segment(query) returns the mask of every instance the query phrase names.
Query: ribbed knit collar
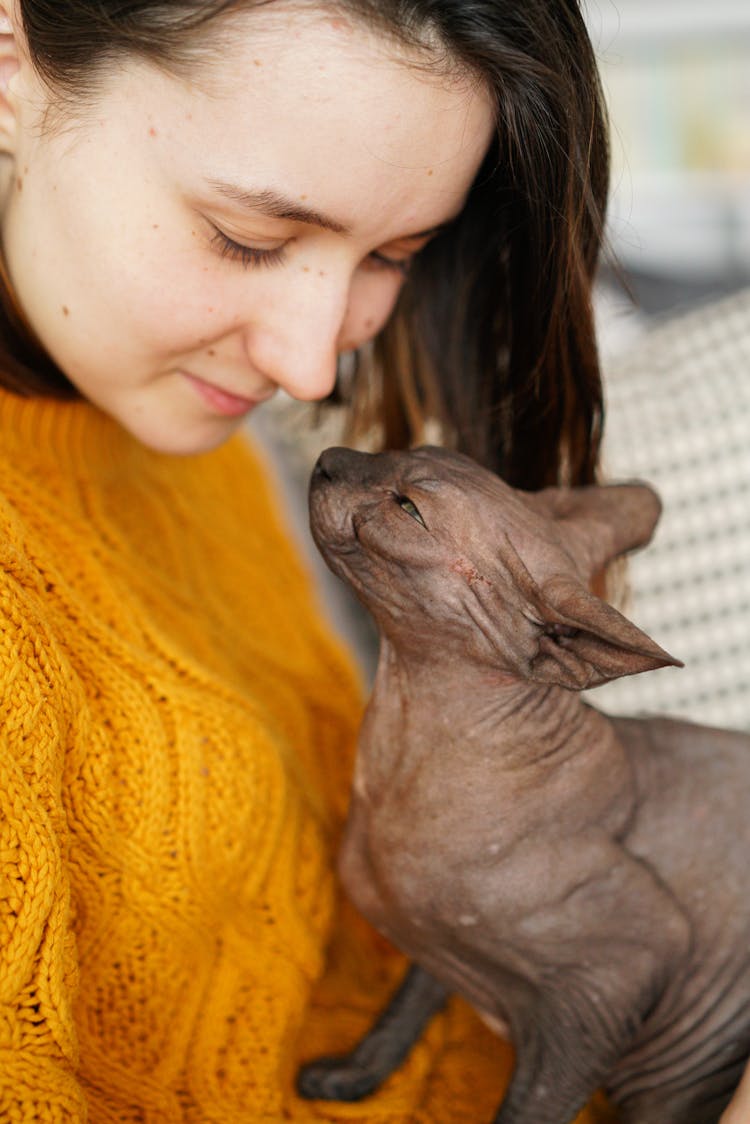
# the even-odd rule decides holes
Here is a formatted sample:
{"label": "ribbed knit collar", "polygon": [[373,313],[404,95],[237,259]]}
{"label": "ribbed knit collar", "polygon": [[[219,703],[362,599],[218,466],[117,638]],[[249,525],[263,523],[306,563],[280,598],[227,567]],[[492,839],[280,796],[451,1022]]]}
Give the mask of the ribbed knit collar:
{"label": "ribbed knit collar", "polygon": [[24,461],[64,468],[79,477],[127,475],[153,456],[133,437],[117,423],[97,407],[83,400],[69,401],[41,397],[24,398],[0,389],[0,451]]}

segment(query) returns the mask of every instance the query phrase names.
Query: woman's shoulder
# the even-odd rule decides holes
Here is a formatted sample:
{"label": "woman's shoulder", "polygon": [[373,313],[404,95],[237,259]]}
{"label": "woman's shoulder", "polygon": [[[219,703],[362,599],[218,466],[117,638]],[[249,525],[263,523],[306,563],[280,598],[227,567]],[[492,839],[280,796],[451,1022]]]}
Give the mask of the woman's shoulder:
{"label": "woman's shoulder", "polygon": [[20,598],[24,590],[30,593],[41,592],[44,583],[31,545],[33,518],[29,519],[28,506],[21,496],[16,496],[0,459],[0,594],[5,599]]}
{"label": "woman's shoulder", "polygon": [[49,571],[44,562],[46,553],[43,533],[35,525],[32,497],[21,491],[16,495],[0,459],[0,678],[7,687],[12,680],[14,700],[37,698],[38,703],[60,693],[60,688],[72,686],[72,679],[48,612],[51,593]]}

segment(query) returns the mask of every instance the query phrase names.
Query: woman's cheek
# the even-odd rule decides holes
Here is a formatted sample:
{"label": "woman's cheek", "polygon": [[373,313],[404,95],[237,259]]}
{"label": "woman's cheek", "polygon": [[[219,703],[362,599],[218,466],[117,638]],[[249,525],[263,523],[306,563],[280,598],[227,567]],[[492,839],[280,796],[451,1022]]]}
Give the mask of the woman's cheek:
{"label": "woman's cheek", "polygon": [[404,276],[397,271],[387,268],[378,268],[376,272],[367,273],[362,277],[355,277],[351,289],[349,303],[339,339],[339,351],[353,350],[374,338],[386,324],[394,308],[400,291],[404,282]]}

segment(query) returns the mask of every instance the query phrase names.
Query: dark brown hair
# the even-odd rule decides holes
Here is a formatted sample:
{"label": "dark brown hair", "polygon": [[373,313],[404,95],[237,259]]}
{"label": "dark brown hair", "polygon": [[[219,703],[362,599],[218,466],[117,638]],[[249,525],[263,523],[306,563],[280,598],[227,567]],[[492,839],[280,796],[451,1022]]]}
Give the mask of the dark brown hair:
{"label": "dark brown hair", "polygon": [[[606,124],[595,61],[577,0],[331,0],[320,7],[342,9],[402,43],[421,50],[427,66],[458,65],[488,87],[496,107],[497,133],[460,217],[417,256],[393,317],[373,347],[363,350],[349,375],[340,378],[337,394],[351,404],[355,430],[378,424],[383,445],[400,448],[422,438],[425,418],[439,424],[446,440],[503,474],[514,485],[532,489],[560,480],[578,483],[593,480],[601,432],[602,400],[590,294],[600,249],[608,180]],[[208,22],[267,0],[19,0],[33,64],[66,100],[95,93],[97,74],[115,59],[134,53],[168,67],[179,67],[195,56],[196,31]],[[72,395],[73,387],[26,331],[7,283],[0,295],[3,382],[18,393]]]}

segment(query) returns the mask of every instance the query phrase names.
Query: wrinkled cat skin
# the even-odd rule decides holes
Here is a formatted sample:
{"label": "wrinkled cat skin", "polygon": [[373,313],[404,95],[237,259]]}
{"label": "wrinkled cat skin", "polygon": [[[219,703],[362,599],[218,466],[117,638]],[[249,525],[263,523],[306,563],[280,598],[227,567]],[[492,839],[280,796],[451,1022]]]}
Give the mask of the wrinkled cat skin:
{"label": "wrinkled cat skin", "polygon": [[612,607],[589,592],[591,580],[613,558],[648,542],[661,510],[654,492],[640,484],[521,493],[461,455],[426,447],[409,453],[364,454],[338,448],[325,451],[314,470],[310,495],[312,533],[329,566],[352,587],[379,624],[381,647],[376,680],[361,732],[349,819],[339,867],[346,889],[362,913],[415,963],[378,1024],[349,1057],[312,1062],[300,1072],[302,1095],[354,1100],[369,1093],[394,1069],[449,992],[460,992],[516,1048],[516,1067],[495,1124],[567,1124],[598,1087],[604,1088],[626,1124],[715,1124],[739,1081],[750,1046],[750,736],[662,718],[610,718],[581,700],[578,691],[617,677],[678,663]]}

